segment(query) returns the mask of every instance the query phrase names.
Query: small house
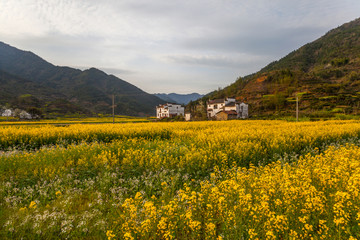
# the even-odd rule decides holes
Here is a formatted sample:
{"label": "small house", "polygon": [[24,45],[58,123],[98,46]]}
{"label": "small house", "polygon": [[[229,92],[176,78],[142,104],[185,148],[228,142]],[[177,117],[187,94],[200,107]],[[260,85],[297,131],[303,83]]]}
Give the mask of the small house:
{"label": "small house", "polygon": [[230,111],[221,111],[216,114],[216,120],[226,120],[237,119],[237,115],[238,115],[236,111],[232,110]]}
{"label": "small house", "polygon": [[170,118],[175,117],[179,115],[184,116],[184,107],[179,104],[171,103],[165,103],[167,104],[160,105],[156,107],[156,115],[158,119],[165,118],[165,117]]}
{"label": "small house", "polygon": [[[219,99],[209,100],[207,103],[207,114],[208,118],[214,118],[218,119],[217,114],[218,116],[218,113],[222,112],[224,113],[220,115],[222,115],[226,114],[228,119],[233,119],[233,112],[236,112],[236,118],[248,118],[248,104],[242,102],[238,102],[235,98],[227,98],[223,99]],[[231,115],[230,118],[229,118],[229,114]]]}

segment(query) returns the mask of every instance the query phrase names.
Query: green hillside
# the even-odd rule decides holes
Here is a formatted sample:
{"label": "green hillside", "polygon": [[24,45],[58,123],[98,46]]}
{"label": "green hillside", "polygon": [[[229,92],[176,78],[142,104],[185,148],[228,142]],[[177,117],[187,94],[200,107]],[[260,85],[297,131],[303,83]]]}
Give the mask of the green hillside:
{"label": "green hillside", "polygon": [[164,102],[161,99],[145,92],[133,85],[112,75],[109,75],[95,68],[91,68],[84,71],[67,67],[61,67],[52,65],[33,53],[20,50],[4,43],[0,42],[0,81],[2,88],[0,88],[0,104],[10,105],[11,107],[26,108],[29,104],[25,104],[18,98],[24,98],[23,95],[27,96],[31,96],[32,102],[37,102],[36,107],[41,108],[44,113],[58,113],[62,114],[71,113],[91,114],[104,113],[111,113],[112,109],[112,95],[115,95],[115,110],[116,114],[138,116],[155,115],[155,106]]}
{"label": "green hillside", "polygon": [[295,100],[297,94],[300,100],[299,103],[301,114],[316,117],[324,117],[333,116],[338,113],[353,114],[360,113],[359,103],[360,101],[360,18],[353,21],[330,31],[322,37],[292,52],[283,58],[270,64],[254,74],[242,78],[238,78],[237,81],[222,90],[212,92],[205,97],[203,101],[210,98],[219,98],[227,96],[235,96],[242,100],[247,101],[250,105],[250,113],[254,116],[285,115],[293,115],[295,111]]}

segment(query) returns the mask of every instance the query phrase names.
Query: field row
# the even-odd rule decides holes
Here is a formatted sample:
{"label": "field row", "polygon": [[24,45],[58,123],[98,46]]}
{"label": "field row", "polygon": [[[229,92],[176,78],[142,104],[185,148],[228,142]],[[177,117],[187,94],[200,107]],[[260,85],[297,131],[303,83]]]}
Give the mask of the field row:
{"label": "field row", "polygon": [[19,149],[38,149],[43,146],[56,145],[66,145],[83,142],[99,142],[106,143],[115,140],[140,138],[148,140],[161,139],[181,140],[187,142],[191,141],[199,145],[216,145],[223,146],[231,142],[247,141],[260,142],[271,147],[290,143],[297,145],[304,143],[331,141],[338,139],[353,137],[358,137],[360,134],[360,121],[335,121],[313,122],[303,122],[299,123],[278,121],[230,121],[225,122],[156,123],[120,124],[73,125],[60,127],[51,125],[41,126],[4,126],[0,127],[0,150]]}
{"label": "field row", "polygon": [[3,152],[0,156],[0,179],[5,180],[12,178],[50,178],[56,175],[63,175],[68,173],[70,169],[82,172],[91,168],[92,171],[101,171],[105,168],[116,168],[127,174],[141,174],[144,170],[155,171],[162,169],[174,170],[184,173],[192,174],[196,177],[205,175],[216,166],[223,170],[233,166],[249,167],[251,163],[256,166],[268,164],[280,156],[291,153],[300,154],[307,152],[309,148],[322,148],[330,143],[360,139],[360,123],[354,122],[297,123],[275,122],[247,122],[237,121],[224,123],[195,123],[131,124],[120,127],[116,125],[81,125],[58,128],[50,126],[34,128],[6,128],[2,130],[3,137],[0,141],[5,145],[13,147],[25,146],[38,146],[43,148],[37,151],[16,153],[18,151]]}

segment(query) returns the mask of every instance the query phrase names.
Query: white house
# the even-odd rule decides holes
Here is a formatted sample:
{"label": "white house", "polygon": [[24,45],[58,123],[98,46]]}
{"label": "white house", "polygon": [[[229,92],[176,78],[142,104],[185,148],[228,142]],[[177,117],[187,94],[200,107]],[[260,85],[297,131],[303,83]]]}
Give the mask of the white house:
{"label": "white house", "polygon": [[157,118],[174,117],[180,115],[184,116],[184,107],[183,107],[179,104],[169,103],[165,103],[167,104],[160,105],[156,107],[156,114]]}
{"label": "white house", "polygon": [[248,104],[241,102],[242,103],[238,103],[236,112],[238,113],[238,118],[248,118]]}
{"label": "white house", "polygon": [[226,98],[224,99],[219,99],[209,100],[207,103],[207,114],[208,118],[215,118],[217,114],[224,111],[225,112],[235,111],[237,114],[237,118],[247,118],[248,116],[248,104],[241,102],[237,102],[235,98]]}
{"label": "white house", "polygon": [[188,113],[185,113],[185,120],[187,121],[191,121],[191,119],[192,117],[190,112],[186,112]]}

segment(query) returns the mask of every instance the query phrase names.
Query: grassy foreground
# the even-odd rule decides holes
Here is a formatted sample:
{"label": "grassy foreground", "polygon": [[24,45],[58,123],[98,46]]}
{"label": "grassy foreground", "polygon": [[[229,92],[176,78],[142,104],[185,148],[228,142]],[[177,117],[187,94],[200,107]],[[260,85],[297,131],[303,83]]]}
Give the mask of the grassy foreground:
{"label": "grassy foreground", "polygon": [[0,237],[6,239],[97,238],[120,239],[338,239],[360,238],[360,207],[359,193],[360,183],[360,121],[336,121],[292,123],[280,121],[230,121],[226,122],[161,123],[74,125],[64,127],[48,126],[0,126]]}

